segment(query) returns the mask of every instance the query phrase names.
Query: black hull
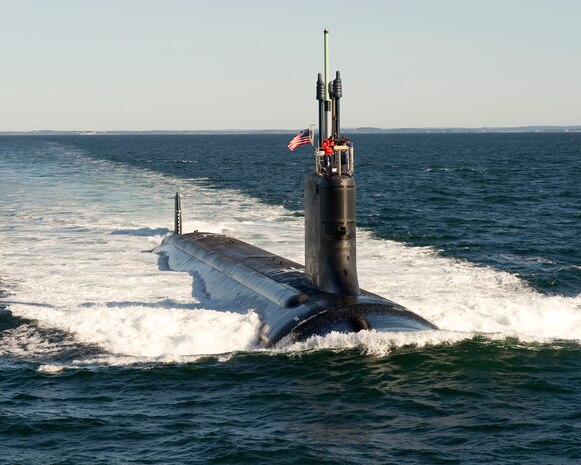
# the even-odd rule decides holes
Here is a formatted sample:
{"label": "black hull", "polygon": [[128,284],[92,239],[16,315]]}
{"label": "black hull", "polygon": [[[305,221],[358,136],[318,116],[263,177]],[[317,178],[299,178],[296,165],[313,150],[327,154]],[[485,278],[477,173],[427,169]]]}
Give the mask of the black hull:
{"label": "black hull", "polygon": [[338,295],[319,291],[307,285],[304,266],[244,242],[223,235],[196,232],[187,234],[170,236],[164,240],[163,245],[181,250],[185,255],[178,267],[180,271],[196,272],[204,281],[207,292],[215,298],[233,302],[245,308],[253,308],[260,317],[262,324],[258,343],[265,347],[271,347],[283,339],[288,342],[304,340],[313,335],[326,335],[332,331],[345,332],[357,332],[361,330],[396,331],[413,331],[437,329],[434,325],[400,305],[377,295],[361,290],[359,295]]}

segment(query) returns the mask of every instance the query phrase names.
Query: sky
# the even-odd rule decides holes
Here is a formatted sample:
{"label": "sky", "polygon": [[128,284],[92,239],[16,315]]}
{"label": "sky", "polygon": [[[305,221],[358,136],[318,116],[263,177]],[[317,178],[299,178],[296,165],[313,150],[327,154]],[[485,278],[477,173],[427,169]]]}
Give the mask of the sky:
{"label": "sky", "polygon": [[573,0],[336,0],[332,1],[192,0],[0,0],[0,131],[59,130],[146,130],[301,129],[317,121],[316,76],[323,71],[323,29],[330,29],[330,71],[340,70],[343,83],[342,126],[391,128],[430,127],[497,127],[535,125],[581,125],[581,1]]}

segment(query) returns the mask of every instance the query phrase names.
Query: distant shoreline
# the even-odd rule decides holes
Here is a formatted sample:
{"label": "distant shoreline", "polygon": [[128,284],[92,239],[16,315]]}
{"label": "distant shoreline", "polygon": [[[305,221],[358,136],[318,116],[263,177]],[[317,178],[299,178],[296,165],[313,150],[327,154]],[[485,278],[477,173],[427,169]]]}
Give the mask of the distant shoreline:
{"label": "distant shoreline", "polygon": [[[508,127],[454,128],[384,128],[368,127],[344,128],[345,133],[352,134],[438,134],[477,133],[556,133],[581,132],[581,124],[571,126],[530,126]],[[70,135],[81,135],[85,136],[102,135],[214,135],[270,134],[295,134],[298,129],[281,129],[251,130],[227,129],[229,130],[160,130],[126,131],[122,130],[108,131],[92,131],[88,130],[78,131],[41,130],[25,131],[0,131],[0,136],[12,135],[23,136]]]}

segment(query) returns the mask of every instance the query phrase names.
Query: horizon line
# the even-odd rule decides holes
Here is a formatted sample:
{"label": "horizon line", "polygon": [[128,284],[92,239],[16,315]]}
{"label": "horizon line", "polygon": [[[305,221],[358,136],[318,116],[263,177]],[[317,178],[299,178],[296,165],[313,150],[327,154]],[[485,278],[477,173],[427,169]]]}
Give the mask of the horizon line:
{"label": "horizon line", "polygon": [[[232,128],[230,129],[117,129],[98,130],[90,129],[43,129],[21,130],[0,130],[0,135],[26,135],[58,133],[63,134],[94,135],[118,134],[161,133],[187,134],[238,133],[294,133],[299,129],[242,129]],[[371,126],[344,127],[345,132],[429,132],[502,132],[521,131],[534,132],[551,131],[574,132],[581,131],[581,124],[571,125],[533,125],[511,126],[435,126],[384,128]]]}

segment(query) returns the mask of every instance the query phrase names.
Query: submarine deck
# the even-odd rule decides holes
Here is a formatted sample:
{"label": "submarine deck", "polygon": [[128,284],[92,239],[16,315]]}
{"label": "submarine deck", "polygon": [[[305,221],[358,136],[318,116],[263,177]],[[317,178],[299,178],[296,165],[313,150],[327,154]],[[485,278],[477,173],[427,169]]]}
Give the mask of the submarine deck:
{"label": "submarine deck", "polygon": [[235,262],[243,265],[253,270],[274,281],[288,285],[302,292],[307,293],[311,290],[306,284],[304,271],[305,269],[304,265],[294,262],[283,257],[237,239],[219,234],[200,232],[182,234],[180,236],[192,242],[200,244],[213,251]]}
{"label": "submarine deck", "polygon": [[196,271],[203,278],[208,292],[218,298],[234,301],[256,311],[260,316],[262,323],[259,339],[261,346],[270,347],[282,339],[303,340],[313,335],[324,335],[332,331],[351,332],[373,329],[381,331],[412,331],[437,329],[434,325],[399,304],[362,289],[360,295],[344,295],[330,294],[307,285],[305,274],[305,266],[237,239],[215,233],[195,232],[181,235],[172,235],[164,239],[164,244],[178,248],[190,258],[181,264],[180,271]]}

